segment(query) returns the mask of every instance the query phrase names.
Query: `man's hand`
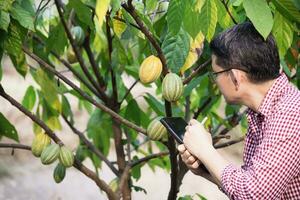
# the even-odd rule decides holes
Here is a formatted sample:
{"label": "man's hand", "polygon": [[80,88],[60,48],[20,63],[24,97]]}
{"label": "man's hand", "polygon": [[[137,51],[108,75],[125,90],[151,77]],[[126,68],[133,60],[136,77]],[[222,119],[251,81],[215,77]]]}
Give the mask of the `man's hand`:
{"label": "man's hand", "polygon": [[213,149],[212,139],[211,135],[204,127],[201,123],[194,119],[190,120],[188,127],[187,125],[186,127],[186,131],[184,136],[183,141],[185,147],[188,151],[191,154],[196,157],[203,162],[202,158],[203,159],[208,159],[207,155],[210,155],[207,153]]}
{"label": "man's hand", "polygon": [[204,171],[199,168],[199,167],[201,164],[200,160],[199,160],[195,157],[189,153],[189,152],[185,147],[183,144],[177,147],[178,150],[182,159],[182,160],[187,166],[194,174],[199,175]]}

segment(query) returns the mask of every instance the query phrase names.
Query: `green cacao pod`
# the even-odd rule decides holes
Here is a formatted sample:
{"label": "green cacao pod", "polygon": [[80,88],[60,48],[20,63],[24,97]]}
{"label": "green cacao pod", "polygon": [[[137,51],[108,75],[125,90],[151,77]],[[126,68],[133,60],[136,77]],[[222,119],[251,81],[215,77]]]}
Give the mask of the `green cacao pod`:
{"label": "green cacao pod", "polygon": [[183,84],[181,79],[177,74],[173,73],[168,73],[164,78],[162,84],[162,92],[163,98],[170,102],[173,102],[178,100],[181,96],[183,92]]}
{"label": "green cacao pod", "polygon": [[66,167],[71,167],[73,165],[74,161],[74,156],[71,150],[64,146],[63,145],[60,149],[59,157],[60,163]]}
{"label": "green cacao pod", "polygon": [[162,64],[159,58],[152,55],[148,57],[147,57],[142,63],[139,70],[139,77],[141,82],[145,84],[148,83],[154,82],[155,80],[159,78],[162,71]]}
{"label": "green cacao pod", "polygon": [[165,137],[166,137],[167,133],[167,131],[165,127],[163,126],[159,120],[162,117],[158,117],[156,118],[148,125],[147,130],[147,134],[150,139],[155,140],[160,140]]}
{"label": "green cacao pod", "polygon": [[67,51],[67,59],[70,64],[72,64],[78,62],[77,58],[71,46],[70,46]]}
{"label": "green cacao pod", "polygon": [[60,163],[58,163],[54,170],[53,175],[53,177],[56,183],[58,183],[62,182],[65,176],[66,170],[66,168]]}
{"label": "green cacao pod", "polygon": [[83,42],[85,38],[85,35],[83,30],[80,26],[76,26],[71,28],[71,33],[73,37],[74,40],[78,46],[82,45]]}
{"label": "green cacao pod", "polygon": [[50,145],[44,149],[41,155],[41,162],[46,165],[49,164],[53,163],[58,157],[60,152],[60,146],[57,144],[52,144]]}
{"label": "green cacao pod", "polygon": [[34,156],[39,157],[42,153],[42,152],[44,149],[45,148],[49,145],[50,145],[51,141],[51,138],[46,134],[42,132],[41,132],[37,134],[34,139],[32,143],[31,150]]}

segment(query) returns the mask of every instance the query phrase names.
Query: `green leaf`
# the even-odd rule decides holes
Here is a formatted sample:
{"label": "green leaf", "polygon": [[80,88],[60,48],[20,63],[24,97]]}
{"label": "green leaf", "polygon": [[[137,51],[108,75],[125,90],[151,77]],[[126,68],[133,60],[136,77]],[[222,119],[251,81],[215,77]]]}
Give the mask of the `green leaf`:
{"label": "green leaf", "polygon": [[280,63],[285,73],[288,77],[291,77],[292,74],[290,70],[284,60],[281,60]]}
{"label": "green leaf", "polygon": [[0,9],[0,29],[2,29],[6,31],[7,31],[7,30],[9,26],[10,21],[10,17],[8,12],[2,10],[2,12]]}
{"label": "green leaf", "polygon": [[150,94],[148,92],[146,97],[145,95],[144,97],[148,104],[151,109],[159,116],[163,116],[164,114],[164,106],[162,102],[158,100]]}
{"label": "green leaf", "polygon": [[[139,164],[132,168],[131,173],[133,178],[137,180],[136,181],[140,179],[141,175],[141,170],[142,164]],[[133,161],[135,161],[139,159],[137,158],[139,157],[135,156],[133,157]]]}
{"label": "green leaf", "polygon": [[62,113],[67,119],[69,118],[71,119],[69,119],[72,124],[73,124],[74,120],[73,122],[73,114],[71,108],[71,106],[68,100],[65,96],[66,95],[62,95]]}
{"label": "green leaf", "polygon": [[175,35],[180,31],[181,23],[182,25],[183,14],[182,10],[184,10],[184,3],[181,3],[184,1],[178,0],[171,0],[169,4],[168,10],[167,13],[167,20],[169,32],[174,35]]}
{"label": "green leaf", "polygon": [[259,33],[266,39],[270,33],[272,29],[273,23],[273,19],[271,11],[266,1],[264,0],[244,0],[243,5],[247,15]]}
{"label": "green leaf", "polygon": [[21,50],[23,40],[25,36],[24,30],[22,28],[15,20],[12,20],[9,26],[8,30],[8,34],[7,38],[4,42],[4,48],[7,53],[16,56],[14,57],[18,57],[22,52],[22,48]]}
{"label": "green leaf", "polygon": [[31,111],[35,104],[36,100],[36,96],[35,91],[33,87],[34,86],[29,86],[27,89],[22,101],[22,105],[27,109]]}
{"label": "green leaf", "polygon": [[54,50],[56,53],[61,54],[64,52],[65,47],[67,44],[67,40],[65,32],[63,27],[61,23],[60,23],[54,27],[50,27],[49,37],[47,39],[46,44],[48,52],[50,52],[50,50]]}
{"label": "green leaf", "polygon": [[184,89],[184,91],[183,96],[185,97],[189,95],[190,95],[192,90],[199,85],[203,78],[203,76],[200,76],[196,78],[191,81]]}
{"label": "green leaf", "polygon": [[15,68],[19,74],[23,76],[25,78],[26,75],[28,71],[28,66],[26,62],[25,55],[22,51],[19,55],[20,56],[16,56],[9,54],[10,57],[12,62],[13,63]]}
{"label": "green leaf", "polygon": [[286,52],[291,45],[293,40],[293,35],[292,24],[288,21],[277,11],[276,10],[274,20],[274,24],[272,32],[276,40],[278,46],[280,57],[282,58],[285,56]]}
{"label": "green leaf", "polygon": [[206,1],[201,10],[200,16],[201,28],[202,33],[206,36],[207,40],[210,42],[213,37],[215,32],[216,26],[218,19],[218,13],[217,6],[215,2],[215,0],[206,0]]}
{"label": "green leaf", "polygon": [[23,8],[18,4],[14,4],[14,5],[11,10],[11,16],[16,20],[24,27],[29,29],[30,30],[34,31],[34,27],[33,18],[29,12]]}
{"label": "green leaf", "polygon": [[205,197],[199,194],[195,194],[199,197],[200,200],[207,200]]}
{"label": "green leaf", "polygon": [[110,0],[97,0],[95,11],[98,19],[99,27],[103,27],[102,26],[105,16],[110,4]]}
{"label": "green leaf", "polygon": [[185,6],[183,22],[183,26],[184,30],[186,30],[193,39],[194,39],[201,30],[201,24],[200,17],[200,13],[196,10],[194,5],[192,1],[190,0],[189,0],[184,3],[186,4]]}
{"label": "green leaf", "polygon": [[126,108],[125,117],[125,119],[127,119],[134,122],[139,126],[141,123],[141,114],[139,113],[143,112],[139,107],[137,103],[133,98],[128,104]]}
{"label": "green leaf", "polygon": [[300,1],[298,0],[293,0],[294,4],[297,8],[299,11],[300,9]]}
{"label": "green leaf", "polygon": [[[215,1],[216,3],[218,12],[217,16],[218,18],[218,22],[223,29],[226,29],[234,25],[233,21],[230,16],[225,7],[221,2],[222,1],[217,0]],[[233,8],[231,7],[233,6],[228,5],[229,11],[230,12],[232,13]]]}
{"label": "green leaf", "polygon": [[43,94],[43,96],[49,105],[59,113],[61,112],[61,104],[58,97],[57,90],[55,84],[55,79],[53,80],[50,79],[46,72],[45,72],[40,68],[36,71],[36,75],[35,78],[37,82],[40,86]]}
{"label": "green leaf", "polygon": [[16,0],[1,0],[0,3],[0,10],[6,11],[10,11],[10,10],[12,6],[12,3]]}
{"label": "green leaf", "polygon": [[84,4],[80,1],[76,0],[70,0],[68,6],[69,7],[74,8],[76,14],[81,22],[91,27],[92,25],[93,20],[92,19],[92,13],[91,9],[90,9]]}
{"label": "green leaf", "polygon": [[6,119],[2,113],[0,113],[0,137],[3,136],[10,138],[18,142],[19,142],[18,134],[14,126]]}
{"label": "green leaf", "polygon": [[293,0],[272,0],[272,1],[280,13],[286,18],[293,22],[295,22],[300,23],[300,13],[296,6],[295,5],[292,1]]}
{"label": "green leaf", "polygon": [[183,65],[188,54],[190,43],[188,34],[182,29],[181,29],[177,35],[173,36],[172,34],[168,34],[163,42],[162,47],[163,52],[165,55],[167,62],[168,67],[172,72],[177,73],[178,73],[180,69]]}
{"label": "green leaf", "polygon": [[94,144],[104,155],[108,155],[110,144],[110,138],[112,134],[112,122],[111,117],[107,114],[98,109],[95,109],[90,118],[88,122],[87,129],[88,137],[92,139]]}

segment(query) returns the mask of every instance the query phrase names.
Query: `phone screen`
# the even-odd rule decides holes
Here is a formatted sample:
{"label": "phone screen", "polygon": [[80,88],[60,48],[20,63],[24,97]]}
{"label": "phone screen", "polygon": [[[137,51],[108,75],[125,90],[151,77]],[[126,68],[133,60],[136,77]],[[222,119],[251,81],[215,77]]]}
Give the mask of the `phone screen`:
{"label": "phone screen", "polygon": [[168,131],[176,140],[178,142],[181,144],[183,143],[183,139],[185,131],[185,127],[188,125],[186,121],[183,118],[179,117],[165,117],[167,118],[163,118],[160,120],[162,124],[166,127]]}

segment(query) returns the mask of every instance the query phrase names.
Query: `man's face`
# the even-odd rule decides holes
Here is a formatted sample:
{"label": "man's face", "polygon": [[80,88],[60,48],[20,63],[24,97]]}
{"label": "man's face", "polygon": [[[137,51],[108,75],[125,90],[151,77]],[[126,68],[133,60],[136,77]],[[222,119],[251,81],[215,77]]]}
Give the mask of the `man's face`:
{"label": "man's face", "polygon": [[212,55],[212,71],[215,72],[222,72],[215,75],[215,81],[220,91],[223,95],[227,103],[232,104],[234,104],[238,103],[236,96],[236,88],[232,80],[233,77],[231,76],[234,76],[230,70],[228,71],[224,71],[224,68],[216,64],[216,56],[214,55]]}

